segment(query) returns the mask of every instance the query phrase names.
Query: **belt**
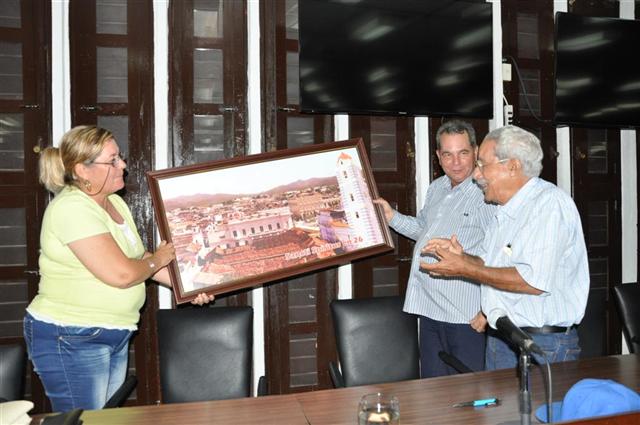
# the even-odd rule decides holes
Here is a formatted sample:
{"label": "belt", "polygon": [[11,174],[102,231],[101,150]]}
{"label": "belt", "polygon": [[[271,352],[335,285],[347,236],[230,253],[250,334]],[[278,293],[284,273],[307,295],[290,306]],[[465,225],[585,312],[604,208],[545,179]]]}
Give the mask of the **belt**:
{"label": "belt", "polygon": [[548,326],[546,325],[542,327],[522,327],[521,329],[527,333],[536,334],[564,333],[576,326],[574,325],[568,327],[556,326]]}

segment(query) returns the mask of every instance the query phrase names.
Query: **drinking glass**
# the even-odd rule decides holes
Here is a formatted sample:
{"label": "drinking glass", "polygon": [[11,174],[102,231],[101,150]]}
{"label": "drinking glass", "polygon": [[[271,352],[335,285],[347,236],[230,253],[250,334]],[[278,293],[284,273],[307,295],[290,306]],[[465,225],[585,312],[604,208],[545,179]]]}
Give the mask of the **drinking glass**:
{"label": "drinking glass", "polygon": [[390,394],[379,393],[365,394],[359,402],[358,417],[359,425],[378,425],[382,424],[395,425],[399,425],[400,421],[400,414],[398,398]]}

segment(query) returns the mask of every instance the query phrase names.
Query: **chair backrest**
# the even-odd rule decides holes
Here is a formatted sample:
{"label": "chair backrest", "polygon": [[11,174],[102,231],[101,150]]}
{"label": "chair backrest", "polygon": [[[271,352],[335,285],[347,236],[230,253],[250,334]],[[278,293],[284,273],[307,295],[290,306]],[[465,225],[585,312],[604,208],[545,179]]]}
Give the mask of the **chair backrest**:
{"label": "chair backrest", "polygon": [[337,300],[332,301],[331,308],[340,363],[345,386],[365,385],[419,378],[418,317],[402,312],[403,301],[402,297],[378,297],[363,299]]}
{"label": "chair backrest", "polygon": [[163,402],[167,403],[237,398],[249,396],[251,387],[252,350],[252,331],[253,309],[249,307],[226,307],[208,308],[207,307],[157,311],[161,390]]}
{"label": "chair backrest", "polygon": [[616,302],[622,323],[623,329],[623,333],[629,349],[630,353],[640,353],[640,284],[636,283],[629,283],[613,287],[614,291]]}
{"label": "chair backrest", "polygon": [[23,383],[25,372],[25,365],[26,361],[25,350],[23,346],[19,344],[9,344],[7,345],[0,345],[0,399],[7,401],[19,400],[23,398]]}

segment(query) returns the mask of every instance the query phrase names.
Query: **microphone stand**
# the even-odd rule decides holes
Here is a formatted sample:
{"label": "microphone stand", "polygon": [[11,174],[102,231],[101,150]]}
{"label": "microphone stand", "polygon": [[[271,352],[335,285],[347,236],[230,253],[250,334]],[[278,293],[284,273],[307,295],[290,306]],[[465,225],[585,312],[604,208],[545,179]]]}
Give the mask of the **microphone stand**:
{"label": "microphone stand", "polygon": [[529,352],[524,349],[520,349],[519,361],[518,365],[519,369],[519,412],[520,420],[511,420],[504,422],[502,422],[498,425],[531,425],[531,414],[532,410],[531,405],[531,394],[529,390],[529,367],[531,364],[531,358]]}
{"label": "microphone stand", "polygon": [[531,414],[532,410],[531,405],[531,394],[529,390],[529,367],[531,363],[531,359],[527,350],[521,349],[519,359],[519,376],[520,380],[519,401],[520,425],[531,425]]}

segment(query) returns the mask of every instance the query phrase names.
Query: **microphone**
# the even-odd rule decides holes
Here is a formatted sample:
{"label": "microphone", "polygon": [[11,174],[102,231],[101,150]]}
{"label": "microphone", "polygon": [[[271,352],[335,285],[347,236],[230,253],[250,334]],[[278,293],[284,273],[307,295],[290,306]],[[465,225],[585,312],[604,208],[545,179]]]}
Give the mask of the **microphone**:
{"label": "microphone", "polygon": [[454,369],[459,373],[469,373],[474,371],[471,369],[456,357],[449,353],[444,351],[438,351],[438,355],[442,361]]}
{"label": "microphone", "polygon": [[545,355],[541,349],[533,340],[531,336],[515,325],[513,323],[507,316],[501,316],[496,321],[496,328],[506,336],[508,340],[526,352],[532,352],[541,355]]}

